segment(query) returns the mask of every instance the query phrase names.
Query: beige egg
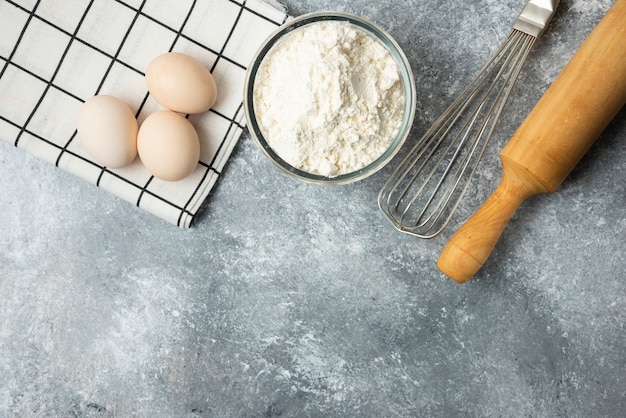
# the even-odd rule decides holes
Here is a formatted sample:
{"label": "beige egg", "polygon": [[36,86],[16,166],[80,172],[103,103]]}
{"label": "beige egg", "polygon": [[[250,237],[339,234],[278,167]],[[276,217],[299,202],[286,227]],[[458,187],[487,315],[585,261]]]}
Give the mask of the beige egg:
{"label": "beige egg", "polygon": [[137,154],[137,145],[138,123],[133,113],[126,103],[115,97],[107,95],[97,95],[86,101],[79,110],[77,122],[77,133],[80,146],[98,163],[110,168],[121,168],[134,160]]}
{"label": "beige egg", "polygon": [[155,100],[161,105],[167,109],[186,114],[192,114],[204,112],[213,106],[217,97],[217,89],[215,81],[209,69],[196,59],[186,54],[174,52],[160,54],[150,62],[146,71],[145,78],[148,90]]}
{"label": "beige egg", "polygon": [[198,136],[194,127],[186,118],[175,112],[167,110],[162,110],[151,114],[142,123],[138,133],[137,146],[140,159],[149,172],[156,177],[168,181],[177,181],[183,179],[193,172],[198,163],[200,155],[200,145]]}

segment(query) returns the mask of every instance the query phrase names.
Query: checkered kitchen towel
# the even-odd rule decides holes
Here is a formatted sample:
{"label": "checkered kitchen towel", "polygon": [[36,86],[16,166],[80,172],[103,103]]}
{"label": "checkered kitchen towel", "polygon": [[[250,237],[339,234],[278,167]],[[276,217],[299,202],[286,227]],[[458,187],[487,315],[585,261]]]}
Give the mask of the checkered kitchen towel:
{"label": "checkered kitchen towel", "polygon": [[[200,206],[213,187],[245,126],[242,102],[245,73],[254,53],[264,39],[287,18],[285,12],[260,0],[0,0],[0,138],[32,154],[90,182],[178,226],[189,227]],[[186,179],[176,182],[165,182],[151,176],[137,159],[129,166],[119,169],[109,169],[94,162],[79,146],[75,132],[77,113],[82,103],[96,94],[109,94],[122,99],[135,111],[139,123],[160,107],[148,94],[144,79],[144,71],[151,58],[168,51],[184,52],[203,62],[213,73],[218,89],[218,98],[214,108],[204,114],[191,116],[190,120],[197,130],[201,141],[201,160],[196,170]]]}

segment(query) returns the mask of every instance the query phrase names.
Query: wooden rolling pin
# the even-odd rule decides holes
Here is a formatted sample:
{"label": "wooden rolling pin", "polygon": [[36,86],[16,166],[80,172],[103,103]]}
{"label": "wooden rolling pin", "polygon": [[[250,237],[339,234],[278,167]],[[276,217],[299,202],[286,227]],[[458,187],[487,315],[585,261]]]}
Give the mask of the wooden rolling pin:
{"label": "wooden rolling pin", "polygon": [[617,0],[574,55],[500,153],[502,168],[501,182],[491,196],[461,228],[454,234],[444,248],[437,263],[438,268],[453,280],[462,283],[471,278],[487,260],[503,231],[520,204],[531,195],[555,191],[626,102],[626,0]]}

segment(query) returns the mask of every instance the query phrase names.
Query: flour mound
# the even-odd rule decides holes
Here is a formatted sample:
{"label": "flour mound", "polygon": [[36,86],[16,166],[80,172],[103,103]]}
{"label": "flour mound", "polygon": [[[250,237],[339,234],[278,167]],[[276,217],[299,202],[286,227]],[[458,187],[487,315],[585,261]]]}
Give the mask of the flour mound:
{"label": "flour mound", "polygon": [[386,49],[363,30],[347,22],[315,22],[294,30],[273,47],[265,58],[257,76],[254,105],[261,131],[274,151],[289,164],[304,171],[330,177],[355,171],[369,164],[385,152],[399,130],[403,116],[404,98],[397,64]]}

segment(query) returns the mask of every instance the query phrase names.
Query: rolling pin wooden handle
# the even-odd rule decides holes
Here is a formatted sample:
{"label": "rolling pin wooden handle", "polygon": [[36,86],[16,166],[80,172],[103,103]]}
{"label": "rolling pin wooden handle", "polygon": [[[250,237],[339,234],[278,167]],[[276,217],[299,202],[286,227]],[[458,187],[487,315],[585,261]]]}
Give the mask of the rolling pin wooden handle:
{"label": "rolling pin wooden handle", "polygon": [[463,283],[470,279],[483,265],[493,250],[503,231],[521,203],[531,195],[544,188],[541,184],[537,184],[533,179],[524,178],[527,174],[512,162],[512,166],[503,170],[503,175],[500,184],[487,200],[449,241],[442,252],[436,266],[446,275],[459,283]]}
{"label": "rolling pin wooden handle", "polygon": [[500,154],[503,171],[502,181],[494,193],[481,207],[452,237],[441,253],[437,265],[449,277],[459,282],[465,282],[477,272],[489,256],[507,224],[521,202],[533,194],[555,191],[591,146],[610,121],[626,102],[626,0],[617,0],[592,32],[517,130]]}

